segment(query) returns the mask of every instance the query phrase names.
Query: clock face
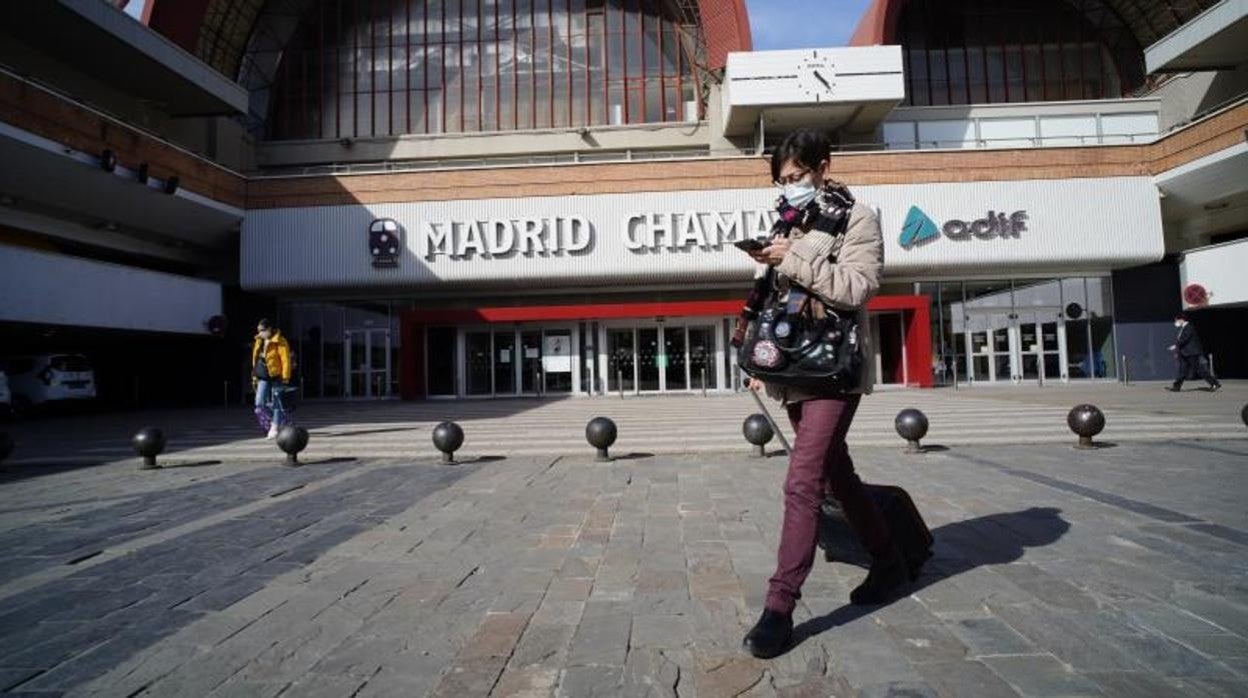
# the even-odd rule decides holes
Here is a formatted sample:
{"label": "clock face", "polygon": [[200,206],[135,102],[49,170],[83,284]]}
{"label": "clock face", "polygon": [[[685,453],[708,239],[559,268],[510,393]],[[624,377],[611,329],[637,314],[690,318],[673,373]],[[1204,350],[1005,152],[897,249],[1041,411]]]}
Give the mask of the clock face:
{"label": "clock face", "polygon": [[829,99],[834,95],[836,82],[835,77],[835,65],[830,57],[820,55],[817,50],[799,59],[797,70],[797,85],[803,97],[817,101]]}

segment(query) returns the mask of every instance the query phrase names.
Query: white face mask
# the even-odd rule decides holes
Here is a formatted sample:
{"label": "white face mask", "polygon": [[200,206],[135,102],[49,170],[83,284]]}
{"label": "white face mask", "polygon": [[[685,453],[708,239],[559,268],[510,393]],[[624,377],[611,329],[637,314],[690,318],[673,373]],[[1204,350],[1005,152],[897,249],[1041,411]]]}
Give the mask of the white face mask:
{"label": "white face mask", "polygon": [[784,196],[790,205],[800,209],[803,208],[813,200],[817,194],[817,190],[812,183],[805,181],[787,184],[784,187]]}
{"label": "white face mask", "polygon": [[1181,328],[1183,325],[1184,324],[1180,321],[1176,321],[1174,324],[1176,328]]}

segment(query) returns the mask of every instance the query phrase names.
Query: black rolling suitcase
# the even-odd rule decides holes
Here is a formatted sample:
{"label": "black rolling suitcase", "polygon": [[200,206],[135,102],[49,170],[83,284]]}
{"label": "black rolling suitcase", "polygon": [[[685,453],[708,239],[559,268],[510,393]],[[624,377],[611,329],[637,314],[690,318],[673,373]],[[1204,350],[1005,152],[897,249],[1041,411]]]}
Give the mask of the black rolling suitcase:
{"label": "black rolling suitcase", "polygon": [[[932,535],[909,495],[903,488],[895,486],[863,484],[868,494],[874,500],[891,532],[896,545],[906,560],[912,580],[917,578],[924,563],[931,557]],[[870,557],[860,544],[837,502],[829,496],[822,504],[818,529],[818,541],[827,561],[839,561],[864,567],[869,567]]]}

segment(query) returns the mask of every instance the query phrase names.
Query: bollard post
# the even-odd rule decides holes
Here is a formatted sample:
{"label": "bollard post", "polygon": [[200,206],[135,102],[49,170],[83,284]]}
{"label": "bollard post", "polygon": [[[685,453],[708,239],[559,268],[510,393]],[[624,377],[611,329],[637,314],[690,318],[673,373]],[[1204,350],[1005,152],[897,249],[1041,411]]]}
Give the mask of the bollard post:
{"label": "bollard post", "polygon": [[166,444],[166,438],[161,430],[153,427],[143,427],[132,437],[132,444],[137,455],[141,456],[143,460],[142,469],[155,469],[160,467],[156,459],[158,455],[164,451]]}
{"label": "bollard post", "polygon": [[763,416],[769,424],[776,437],[780,442],[787,453],[791,453],[791,448],[786,438],[755,391],[749,389],[748,386],[749,377],[747,376],[745,380],[745,391],[748,392],[755,402]]}
{"label": "bollard post", "polygon": [[1093,438],[1105,429],[1106,419],[1102,411],[1090,404],[1081,404],[1072,408],[1068,414],[1067,421],[1068,426],[1079,438],[1076,448],[1085,449],[1097,448]]}
{"label": "bollard post", "polygon": [[702,396],[705,397],[707,396],[706,385],[706,370],[704,366],[701,370],[701,388]]}
{"label": "bollard post", "polygon": [[911,454],[924,453],[920,440],[925,437],[929,428],[929,422],[925,414],[918,409],[908,408],[900,411],[895,418],[895,429],[900,436],[907,441],[907,447],[905,453]]}
{"label": "bollard post", "polygon": [[1209,374],[1216,379],[1217,377],[1216,371],[1214,365],[1214,355],[1211,351],[1208,355],[1209,367]]}
{"label": "bollard post", "polygon": [[748,416],[743,423],[743,434],[745,438],[753,447],[750,456],[757,458],[766,457],[765,445],[776,435],[767,415],[759,413]]}
{"label": "bollard post", "polygon": [[622,379],[622,370],[617,369],[617,386],[619,393],[620,399],[624,399],[624,393]]}
{"label": "bollard post", "polygon": [[309,440],[309,433],[305,427],[287,424],[280,429],[276,439],[279,449],[286,454],[285,466],[298,467],[302,465],[298,459],[298,454],[307,447]]}
{"label": "bollard post", "polygon": [[955,356],[955,360],[952,364],[953,384],[955,391],[959,390],[958,363]]}
{"label": "bollard post", "polygon": [[1128,357],[1124,354],[1122,357],[1122,379],[1124,385],[1129,385],[1129,372]]}
{"label": "bollard post", "polygon": [[433,444],[442,454],[442,465],[455,465],[454,453],[464,444],[464,432],[458,424],[449,421],[438,424],[434,429],[432,435]]}
{"label": "bollard post", "polygon": [[611,419],[604,417],[596,417],[587,422],[585,434],[587,440],[596,450],[595,462],[610,462],[609,449],[616,441],[618,434],[617,427]]}

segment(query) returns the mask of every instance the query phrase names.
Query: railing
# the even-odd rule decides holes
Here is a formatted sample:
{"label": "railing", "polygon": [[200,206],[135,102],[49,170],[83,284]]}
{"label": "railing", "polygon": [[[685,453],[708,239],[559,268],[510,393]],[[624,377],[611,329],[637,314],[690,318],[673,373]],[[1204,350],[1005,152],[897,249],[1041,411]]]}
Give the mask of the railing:
{"label": "railing", "polygon": [[1016,137],[938,140],[921,140],[901,142],[891,142],[882,145],[888,150],[958,149],[1036,147],[1058,147],[1143,144],[1153,142],[1158,137],[1154,132],[1146,134],[1117,134],[1098,136],[1072,136],[1068,135],[1041,137]]}
{"label": "railing", "polygon": [[115,115],[64,90],[34,78],[21,74],[4,64],[0,64],[0,74],[45,93],[110,122],[121,128],[138,134],[196,160],[231,175],[240,176],[239,172],[203,154],[189,149],[170,140],[150,129],[132,122],[123,117]]}
{"label": "railing", "polygon": [[1012,103],[923,107],[901,107],[892,112],[882,126],[883,136],[890,150],[1076,147],[1149,143],[1160,137],[1160,99],[1123,99],[1062,102]]}

